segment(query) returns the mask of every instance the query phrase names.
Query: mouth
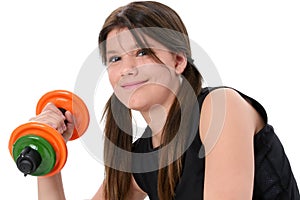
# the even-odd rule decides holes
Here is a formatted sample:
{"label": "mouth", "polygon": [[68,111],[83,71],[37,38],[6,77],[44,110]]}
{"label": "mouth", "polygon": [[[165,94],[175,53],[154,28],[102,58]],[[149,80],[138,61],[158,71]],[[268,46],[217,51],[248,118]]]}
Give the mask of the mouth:
{"label": "mouth", "polygon": [[125,89],[134,89],[138,87],[139,87],[148,81],[149,80],[145,80],[143,81],[137,81],[125,83],[121,84],[121,87]]}

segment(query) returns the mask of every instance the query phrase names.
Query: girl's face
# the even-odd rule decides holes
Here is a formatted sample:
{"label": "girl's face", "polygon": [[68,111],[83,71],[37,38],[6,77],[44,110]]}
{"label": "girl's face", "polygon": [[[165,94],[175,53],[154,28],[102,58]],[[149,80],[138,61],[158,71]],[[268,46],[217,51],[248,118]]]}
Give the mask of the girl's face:
{"label": "girl's face", "polygon": [[162,63],[157,62],[149,53],[148,47],[143,49],[137,45],[137,43],[128,29],[114,29],[107,35],[106,45],[107,55],[106,53],[109,79],[116,95],[121,102],[129,108],[132,109],[142,111],[148,111],[153,106],[160,105],[169,108],[173,101],[180,83],[179,75],[184,71],[187,62],[184,54],[170,52],[166,47],[149,37],[145,36],[147,43],[156,56]]}

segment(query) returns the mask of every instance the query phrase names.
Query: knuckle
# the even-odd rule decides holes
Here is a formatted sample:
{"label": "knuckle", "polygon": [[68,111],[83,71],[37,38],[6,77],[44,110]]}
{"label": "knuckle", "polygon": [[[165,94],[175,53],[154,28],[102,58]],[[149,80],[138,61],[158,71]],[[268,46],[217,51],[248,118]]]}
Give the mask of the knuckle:
{"label": "knuckle", "polygon": [[47,124],[53,128],[56,129],[58,128],[57,124],[52,122],[48,122]]}
{"label": "knuckle", "polygon": [[51,110],[45,110],[45,111],[40,114],[42,115],[53,115],[53,111]]}

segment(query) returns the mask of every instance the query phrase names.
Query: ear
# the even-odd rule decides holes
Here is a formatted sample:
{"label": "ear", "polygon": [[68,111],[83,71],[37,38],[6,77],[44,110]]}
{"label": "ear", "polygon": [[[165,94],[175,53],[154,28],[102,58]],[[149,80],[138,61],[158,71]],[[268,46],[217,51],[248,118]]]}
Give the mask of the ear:
{"label": "ear", "polygon": [[187,63],[187,59],[185,54],[183,53],[177,53],[173,56],[175,56],[175,70],[176,74],[183,74],[181,73],[185,70]]}

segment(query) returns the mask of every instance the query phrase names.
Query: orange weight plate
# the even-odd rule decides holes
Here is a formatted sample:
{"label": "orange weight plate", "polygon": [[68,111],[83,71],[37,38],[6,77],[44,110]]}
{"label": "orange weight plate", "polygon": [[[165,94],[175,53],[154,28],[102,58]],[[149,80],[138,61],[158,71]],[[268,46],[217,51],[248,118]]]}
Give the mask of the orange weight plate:
{"label": "orange weight plate", "polygon": [[75,94],[66,90],[55,90],[49,92],[42,96],[37,105],[36,110],[36,114],[37,114],[41,113],[43,108],[47,105],[47,103],[51,102],[59,108],[62,108],[71,112],[73,115],[75,119],[75,128],[72,136],[69,140],[74,140],[82,136],[88,127],[89,123],[89,113],[87,108],[85,104],[81,98]]}
{"label": "orange weight plate", "polygon": [[63,137],[56,130],[49,126],[48,125],[36,122],[31,122],[18,126],[12,133],[9,142],[9,150],[11,155],[13,155],[12,151],[14,143],[21,137],[29,134],[33,134],[42,137],[50,143],[50,144],[53,148],[56,154],[56,162],[51,172],[45,175],[46,176],[51,176],[57,173],[62,169],[66,162],[67,158],[67,149],[66,144]]}

